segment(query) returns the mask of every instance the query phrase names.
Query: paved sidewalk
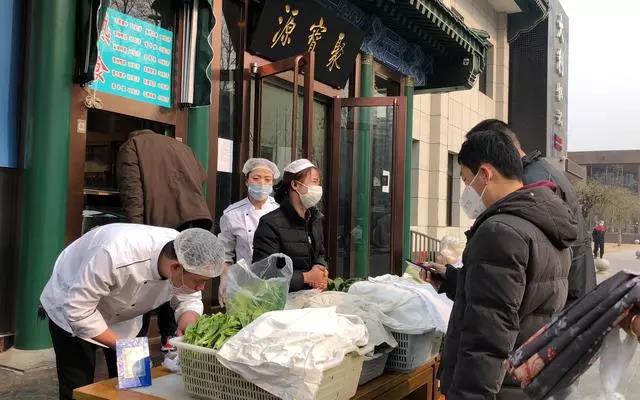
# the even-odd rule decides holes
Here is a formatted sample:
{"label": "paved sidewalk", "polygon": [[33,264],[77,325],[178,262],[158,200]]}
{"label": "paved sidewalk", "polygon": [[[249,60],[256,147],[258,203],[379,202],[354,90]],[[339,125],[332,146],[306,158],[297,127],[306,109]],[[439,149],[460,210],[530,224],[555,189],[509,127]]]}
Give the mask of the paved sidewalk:
{"label": "paved sidewalk", "polygon": [[[20,374],[10,371],[0,369],[0,400],[46,400],[58,398],[58,383],[55,369],[49,369]],[[97,351],[96,372],[95,380],[105,380],[108,376],[104,356],[102,351]],[[155,367],[163,361],[163,356],[159,349],[159,344],[150,344],[152,360]]]}

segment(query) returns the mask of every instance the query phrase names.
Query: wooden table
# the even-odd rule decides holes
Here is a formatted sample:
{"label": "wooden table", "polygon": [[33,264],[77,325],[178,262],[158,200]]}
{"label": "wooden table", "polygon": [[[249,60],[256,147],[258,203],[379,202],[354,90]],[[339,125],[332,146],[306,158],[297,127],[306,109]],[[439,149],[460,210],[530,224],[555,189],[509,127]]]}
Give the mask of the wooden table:
{"label": "wooden table", "polygon": [[[412,400],[437,400],[438,395],[435,386],[435,374],[440,360],[435,359],[424,366],[408,374],[390,372],[360,387],[352,400],[370,400],[374,399],[395,400],[407,399]],[[164,399],[130,390],[117,390],[117,379],[111,379],[96,383],[74,390],[74,400],[163,400]],[[171,373],[162,367],[157,367],[152,370],[152,378],[156,379]]]}

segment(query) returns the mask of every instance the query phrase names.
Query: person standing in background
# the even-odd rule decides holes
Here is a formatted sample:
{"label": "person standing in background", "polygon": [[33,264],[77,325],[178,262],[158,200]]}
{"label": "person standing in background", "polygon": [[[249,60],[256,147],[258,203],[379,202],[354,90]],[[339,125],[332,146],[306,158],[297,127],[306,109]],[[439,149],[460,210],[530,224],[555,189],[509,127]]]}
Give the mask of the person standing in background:
{"label": "person standing in background", "polygon": [[594,244],[594,251],[593,249],[594,258],[597,258],[599,253],[601,259],[603,258],[605,243],[605,234],[608,230],[605,225],[603,220],[600,220],[598,224],[593,228],[592,235],[593,240]]}
{"label": "person standing in background", "polygon": [[[203,186],[207,177],[206,171],[201,166],[191,148],[173,138],[156,133],[150,129],[130,132],[129,138],[119,149],[116,166],[122,205],[128,222],[170,228],[182,231],[188,228],[199,228],[210,230],[213,223],[203,192]],[[175,333],[177,327],[172,308],[168,302],[157,308],[158,324],[161,336],[161,349],[168,352],[172,348],[168,341]],[[141,336],[147,336],[151,312],[144,314]]]}
{"label": "person standing in background", "polygon": [[284,170],[284,175],[276,190],[275,200],[279,203],[280,207],[261,218],[254,239],[253,262],[258,262],[273,254],[282,253],[290,257],[293,263],[293,274],[290,284],[290,292],[313,288],[324,290],[327,286],[328,280],[327,261],[325,257],[323,215],[316,206],[322,198],[323,192],[321,184],[321,176],[319,168],[306,159],[299,159],[289,164]]}
{"label": "person standing in background", "polygon": [[505,134],[510,137],[522,161],[523,167],[523,183],[527,185],[546,180],[556,183],[556,193],[568,205],[578,221],[578,238],[571,246],[572,252],[572,261],[569,276],[569,289],[566,307],[570,306],[573,302],[592,290],[596,285],[596,274],[594,261],[591,255],[591,247],[589,239],[589,226],[582,215],[582,211],[575,188],[563,172],[554,167],[549,161],[543,158],[540,151],[533,151],[525,153],[517,136],[505,122],[495,119],[489,119],[481,122],[471,129],[467,136],[475,132],[491,129]]}
{"label": "person standing in background", "polygon": [[221,283],[219,289],[219,305],[224,305],[225,301],[224,297],[226,288],[226,270],[236,261],[244,260],[248,263],[252,263],[253,247],[253,239],[261,217],[279,207],[278,203],[270,196],[273,191],[274,180],[279,178],[280,172],[275,163],[263,158],[251,158],[245,163],[242,171],[246,178],[245,183],[248,190],[248,196],[226,208],[220,220],[220,227],[221,231],[218,237],[225,247],[225,269],[221,277]]}

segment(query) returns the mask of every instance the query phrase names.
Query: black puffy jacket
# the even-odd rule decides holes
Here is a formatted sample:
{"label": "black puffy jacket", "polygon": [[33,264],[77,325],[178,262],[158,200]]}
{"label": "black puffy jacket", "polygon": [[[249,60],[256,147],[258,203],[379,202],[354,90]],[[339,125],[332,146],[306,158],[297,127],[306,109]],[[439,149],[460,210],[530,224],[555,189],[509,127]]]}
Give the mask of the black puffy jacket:
{"label": "black puffy jacket", "polygon": [[591,246],[589,234],[589,227],[583,217],[577,194],[574,187],[563,172],[554,167],[548,160],[544,159],[539,151],[535,151],[522,158],[524,173],[523,181],[525,185],[545,180],[553,182],[558,186],[556,192],[567,204],[576,217],[578,224],[578,237],[575,243],[571,246],[573,255],[569,277],[569,290],[566,307],[576,300],[593,289],[596,285],[596,274],[594,262],[591,251]]}
{"label": "black puffy jacket", "polygon": [[302,219],[292,206],[288,199],[284,199],[279,208],[261,217],[253,239],[253,262],[260,261],[275,253],[284,253],[292,259],[294,272],[290,285],[290,291],[296,291],[307,288],[304,282],[303,273],[308,271],[315,265],[322,265],[326,267],[323,223],[324,215],[314,207],[309,210],[307,219]]}
{"label": "black puffy jacket", "polygon": [[549,187],[552,183],[544,182],[526,187],[507,196],[486,210],[467,233],[468,242],[463,255],[463,265],[458,274],[454,305],[448,326],[439,377],[441,381],[441,391],[447,395],[447,400],[527,399],[517,384],[505,375],[503,363],[509,352],[518,347],[564,307],[568,289],[568,277],[571,260],[569,246],[576,240],[578,224],[568,206]]}

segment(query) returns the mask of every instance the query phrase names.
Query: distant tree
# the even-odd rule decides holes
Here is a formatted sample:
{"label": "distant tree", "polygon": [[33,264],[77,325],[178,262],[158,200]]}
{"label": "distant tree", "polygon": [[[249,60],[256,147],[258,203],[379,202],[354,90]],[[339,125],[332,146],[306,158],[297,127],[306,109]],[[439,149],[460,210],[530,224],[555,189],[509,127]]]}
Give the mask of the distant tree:
{"label": "distant tree", "polygon": [[581,183],[577,186],[577,190],[582,209],[583,215],[587,221],[594,222],[599,219],[605,220],[606,224],[616,232],[618,233],[618,245],[622,244],[622,233],[640,219],[640,197],[635,193],[625,188],[604,185],[596,181],[588,181],[585,183]]}

